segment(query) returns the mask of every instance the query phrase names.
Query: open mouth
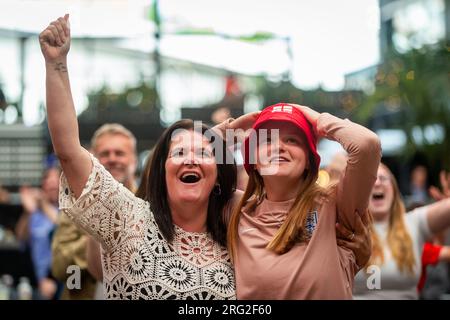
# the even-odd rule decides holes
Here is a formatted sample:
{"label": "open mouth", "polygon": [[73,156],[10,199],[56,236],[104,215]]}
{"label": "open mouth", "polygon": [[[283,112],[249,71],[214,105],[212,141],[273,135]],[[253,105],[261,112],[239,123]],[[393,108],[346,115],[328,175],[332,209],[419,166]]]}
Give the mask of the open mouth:
{"label": "open mouth", "polygon": [[384,199],[385,196],[384,193],[380,192],[376,192],[378,193],[373,193],[372,195],[372,199],[375,200],[380,200]]}
{"label": "open mouth", "polygon": [[283,157],[276,157],[274,158],[273,158],[269,161],[272,163],[288,162],[290,161],[287,158]]}
{"label": "open mouth", "polygon": [[200,181],[201,178],[200,177],[197,173],[184,173],[181,177],[180,179],[183,183],[192,184],[197,182]]}

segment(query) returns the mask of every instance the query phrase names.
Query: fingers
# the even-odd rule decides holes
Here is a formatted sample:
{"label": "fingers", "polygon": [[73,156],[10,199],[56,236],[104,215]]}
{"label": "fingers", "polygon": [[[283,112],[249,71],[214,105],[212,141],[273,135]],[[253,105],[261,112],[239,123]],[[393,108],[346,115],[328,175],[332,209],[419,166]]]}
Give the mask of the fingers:
{"label": "fingers", "polygon": [[359,234],[363,234],[365,231],[366,226],[363,223],[361,218],[359,214],[356,214],[355,220],[355,233]]}
{"label": "fingers", "polygon": [[55,36],[58,46],[62,46],[64,44],[65,40],[64,32],[62,27],[60,23],[57,21],[52,21],[49,27]]}
{"label": "fingers", "polygon": [[356,244],[355,244],[352,242],[345,240],[341,239],[337,239],[337,242],[338,246],[346,247],[347,248],[353,251],[357,249]]}
{"label": "fingers", "polygon": [[63,45],[65,43],[66,39],[68,39],[70,35],[70,32],[68,24],[68,15],[66,15],[67,17],[67,19],[60,17],[56,20],[51,23],[51,25],[55,26],[58,33],[58,36],[61,41],[61,45]]}
{"label": "fingers", "polygon": [[259,115],[261,111],[255,111],[257,112],[252,112],[241,116],[231,123],[232,128],[235,129],[242,129],[246,130],[252,127],[253,124]]}
{"label": "fingers", "polygon": [[66,37],[70,39],[70,27],[69,14],[65,14],[64,17],[57,18],[59,19],[57,20],[61,23],[61,27],[62,25]]}
{"label": "fingers", "polygon": [[51,22],[47,28],[41,33],[39,37],[41,44],[47,44],[51,46],[63,46],[70,37],[70,31],[68,19],[68,14],[66,14],[64,18],[62,16],[56,20]]}
{"label": "fingers", "polygon": [[450,172],[448,175],[445,171],[441,171],[440,174],[440,180],[442,188],[443,194],[447,196],[449,196],[450,194]]}
{"label": "fingers", "polygon": [[439,175],[440,179],[441,186],[444,187],[445,184],[446,186],[446,174],[444,170],[442,170]]}
{"label": "fingers", "polygon": [[304,115],[311,123],[315,127],[319,116],[321,115],[316,111],[309,107],[301,105],[295,104],[289,104],[299,109]]}
{"label": "fingers", "polygon": [[349,239],[352,237],[353,233],[353,232],[344,227],[342,224],[338,223],[336,223],[337,235],[338,238],[343,239]]}
{"label": "fingers", "polygon": [[260,115],[261,111],[254,111],[256,112],[251,112],[250,115],[252,118],[256,120],[259,115]]}
{"label": "fingers", "polygon": [[41,33],[39,39],[41,44],[44,45],[46,44],[52,46],[56,46],[56,40],[54,36],[52,31],[51,31],[47,28]]}
{"label": "fingers", "polygon": [[361,220],[364,225],[365,226],[369,226],[370,222],[370,214],[369,210],[366,210],[364,214],[361,216]]}
{"label": "fingers", "polygon": [[437,187],[433,186],[432,186],[429,188],[429,192],[432,198],[436,201],[442,200],[444,197],[444,196]]}

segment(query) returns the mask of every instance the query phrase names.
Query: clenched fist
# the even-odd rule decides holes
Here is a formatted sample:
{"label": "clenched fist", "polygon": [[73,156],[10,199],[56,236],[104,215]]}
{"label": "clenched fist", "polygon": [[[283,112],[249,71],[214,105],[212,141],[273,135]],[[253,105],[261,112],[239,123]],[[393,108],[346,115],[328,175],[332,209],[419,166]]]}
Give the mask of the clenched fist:
{"label": "clenched fist", "polygon": [[69,14],[67,14],[63,17],[61,17],[54,21],[50,23],[46,29],[40,33],[39,38],[40,46],[46,62],[55,62],[62,58],[65,58],[70,48],[70,33],[69,18]]}

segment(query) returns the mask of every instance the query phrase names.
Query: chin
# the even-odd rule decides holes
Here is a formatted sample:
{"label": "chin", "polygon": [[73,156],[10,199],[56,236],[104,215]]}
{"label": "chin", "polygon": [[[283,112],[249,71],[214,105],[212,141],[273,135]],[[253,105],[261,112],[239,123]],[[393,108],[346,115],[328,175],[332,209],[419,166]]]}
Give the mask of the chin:
{"label": "chin", "polygon": [[283,168],[281,169],[279,169],[277,173],[273,176],[276,176],[282,178],[296,179],[300,179],[301,178],[301,174],[300,174],[296,171],[291,170]]}
{"label": "chin", "polygon": [[270,176],[275,176],[279,177],[288,176],[290,175],[290,170],[286,170],[286,168],[282,168],[281,166],[267,166],[269,167],[264,167],[259,170],[259,171],[261,175]]}
{"label": "chin", "polygon": [[208,199],[209,195],[210,194],[205,194],[204,190],[204,186],[203,184],[199,184],[195,186],[184,185],[180,186],[177,186],[176,190],[174,190],[173,195],[178,199],[181,201],[189,202],[196,201],[200,201],[203,199]]}
{"label": "chin", "polygon": [[188,193],[184,193],[178,197],[180,201],[185,202],[196,202],[207,201],[209,197],[201,194],[197,194],[193,193],[193,194]]}
{"label": "chin", "polygon": [[374,218],[383,217],[384,217],[386,212],[388,212],[388,209],[385,209],[380,207],[378,208],[369,208],[369,210]]}

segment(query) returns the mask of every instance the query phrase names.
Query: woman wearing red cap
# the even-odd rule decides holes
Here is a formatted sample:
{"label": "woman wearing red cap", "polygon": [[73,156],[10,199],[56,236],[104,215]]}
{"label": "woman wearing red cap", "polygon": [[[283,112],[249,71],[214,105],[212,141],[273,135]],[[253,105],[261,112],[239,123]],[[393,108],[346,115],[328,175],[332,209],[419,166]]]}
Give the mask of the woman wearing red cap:
{"label": "woman wearing red cap", "polygon": [[[242,199],[231,215],[228,235],[229,251],[235,266],[237,299],[352,299],[353,280],[358,268],[352,251],[337,245],[335,226],[337,221],[350,230],[355,230],[359,218],[356,212],[363,213],[367,210],[369,198],[381,156],[380,140],[373,132],[348,120],[343,120],[326,113],[320,114],[307,107],[289,104],[277,104],[263,110],[253,126],[254,132],[244,141],[244,159],[249,178],[249,182]],[[346,169],[339,183],[325,190],[316,183],[320,160],[316,147],[318,136],[338,141],[348,153],[349,157]],[[347,236],[351,241],[355,235],[351,233]]]}

